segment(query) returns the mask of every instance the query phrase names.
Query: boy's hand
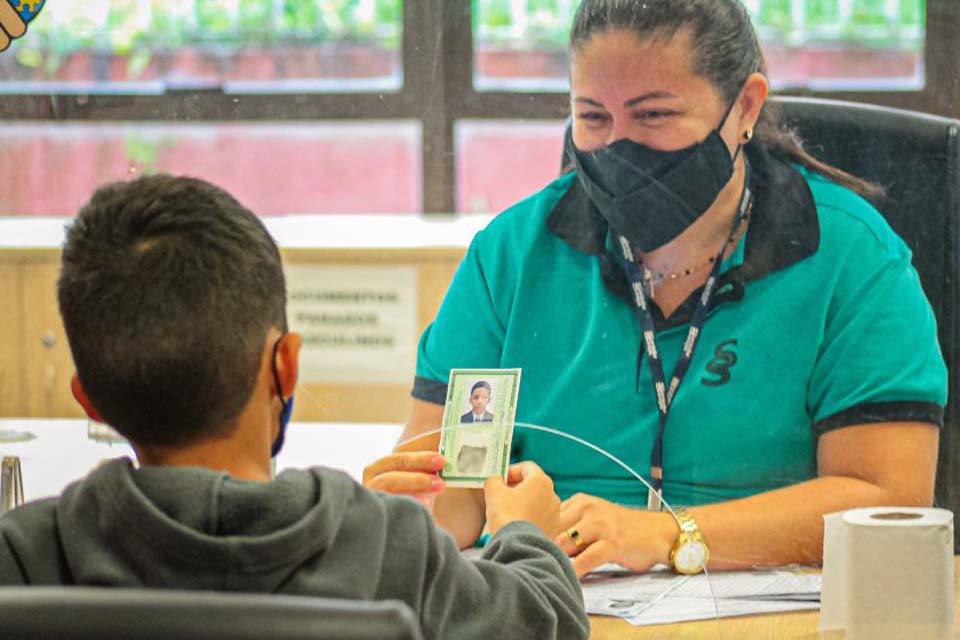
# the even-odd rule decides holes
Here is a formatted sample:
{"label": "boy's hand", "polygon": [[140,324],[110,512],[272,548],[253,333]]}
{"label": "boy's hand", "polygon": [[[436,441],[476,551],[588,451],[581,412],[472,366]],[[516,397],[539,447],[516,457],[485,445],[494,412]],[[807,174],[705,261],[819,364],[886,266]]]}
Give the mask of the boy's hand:
{"label": "boy's hand", "polygon": [[486,516],[491,534],[495,534],[503,526],[512,521],[521,520],[528,521],[538,526],[548,538],[553,538],[559,529],[559,519],[560,501],[553,491],[553,482],[539,466],[531,462],[523,462],[509,467],[507,483],[495,476],[487,479],[484,486],[486,502]]}
{"label": "boy's hand", "polygon": [[444,487],[443,481],[438,475],[444,464],[444,458],[436,452],[419,451],[417,452],[399,452],[390,454],[367,466],[364,470],[363,483],[368,489],[403,495],[410,495],[432,510],[437,495]]}

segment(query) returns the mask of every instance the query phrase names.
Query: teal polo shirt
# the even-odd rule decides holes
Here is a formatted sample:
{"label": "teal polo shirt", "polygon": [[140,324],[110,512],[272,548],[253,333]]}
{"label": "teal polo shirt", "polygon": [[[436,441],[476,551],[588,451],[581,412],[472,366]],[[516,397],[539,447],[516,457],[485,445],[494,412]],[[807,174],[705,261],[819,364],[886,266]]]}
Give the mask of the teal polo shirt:
{"label": "teal polo shirt", "polygon": [[[829,430],[866,423],[911,420],[941,425],[946,395],[946,368],[937,343],[935,319],[911,262],[911,252],[874,208],[857,195],[819,175],[791,166],[760,149],[749,153],[755,179],[755,200],[750,225],[734,255],[726,262],[688,373],[674,400],[664,436],[664,498],[673,503],[691,505],[735,499],[815,478],[817,437]],[[568,174],[498,216],[473,239],[435,318],[420,339],[413,397],[443,405],[450,368],[522,368],[516,421],[560,430],[601,447],[649,479],[651,449],[659,422],[650,370],[641,350],[641,328],[627,295],[627,282],[620,263],[612,256],[607,224],[587,198],[574,174]],[[645,505],[647,491],[621,467],[588,448],[558,436],[517,427],[511,459],[535,461],[549,473],[562,499],[580,491],[626,505]],[[668,319],[654,310],[657,342],[669,378],[686,337],[698,290]]]}

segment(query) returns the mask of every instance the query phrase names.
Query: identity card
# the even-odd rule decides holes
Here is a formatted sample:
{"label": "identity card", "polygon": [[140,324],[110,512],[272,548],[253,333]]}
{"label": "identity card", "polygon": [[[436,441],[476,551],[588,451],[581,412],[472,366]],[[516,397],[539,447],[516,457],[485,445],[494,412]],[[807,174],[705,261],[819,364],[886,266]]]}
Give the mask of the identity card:
{"label": "identity card", "polygon": [[521,369],[453,369],[450,374],[447,396],[443,417],[439,452],[445,457],[446,463],[440,473],[447,486],[462,488],[482,488],[486,478],[496,475],[506,479],[511,447],[521,373]]}

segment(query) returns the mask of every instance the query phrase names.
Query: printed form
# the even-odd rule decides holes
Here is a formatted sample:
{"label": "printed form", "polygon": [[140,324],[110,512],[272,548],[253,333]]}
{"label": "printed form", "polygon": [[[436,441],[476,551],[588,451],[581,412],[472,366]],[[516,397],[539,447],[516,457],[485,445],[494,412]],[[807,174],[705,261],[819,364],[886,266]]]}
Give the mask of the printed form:
{"label": "printed form", "polygon": [[720,572],[691,576],[677,575],[664,569],[644,574],[632,574],[620,571],[593,572],[584,577],[582,585],[587,610],[590,614],[620,617],[638,626],[735,616],[801,610],[815,610],[819,608],[821,577],[819,573],[797,573],[787,570],[735,572]]}

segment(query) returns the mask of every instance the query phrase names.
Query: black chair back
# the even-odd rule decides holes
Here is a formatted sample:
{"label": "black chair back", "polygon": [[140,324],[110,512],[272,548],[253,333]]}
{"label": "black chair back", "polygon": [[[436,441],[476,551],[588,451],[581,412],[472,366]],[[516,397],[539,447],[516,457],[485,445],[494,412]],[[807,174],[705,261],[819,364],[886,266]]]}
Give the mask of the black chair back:
{"label": "black chair back", "polygon": [[409,606],[399,601],[365,602],[283,595],[82,587],[0,587],[0,638],[7,640],[90,640],[111,639],[138,640],[256,640],[422,640],[418,624]]}
{"label": "black chair back", "polygon": [[[772,101],[780,107],[784,122],[796,130],[813,156],[857,176],[878,183],[886,188],[887,196],[872,202],[912,250],[914,264],[938,322],[940,344],[948,367],[950,390],[941,440],[936,496],[938,506],[960,513],[960,394],[953,392],[960,377],[960,256],[958,230],[960,223],[960,121],[930,115],[863,104],[815,99],[779,97]],[[956,550],[960,553],[960,529],[956,529]]]}

